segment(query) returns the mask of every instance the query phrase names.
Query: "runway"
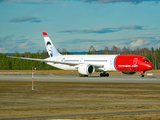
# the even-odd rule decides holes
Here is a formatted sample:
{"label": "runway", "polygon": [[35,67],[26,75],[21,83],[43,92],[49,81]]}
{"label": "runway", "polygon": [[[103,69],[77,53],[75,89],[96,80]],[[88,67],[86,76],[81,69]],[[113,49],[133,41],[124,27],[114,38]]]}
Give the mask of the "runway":
{"label": "runway", "polygon": [[[155,76],[146,76],[143,78],[142,78],[138,76],[130,76],[132,75],[124,76],[114,76],[106,77],[92,76],[86,77],[70,76],[66,76],[50,75],[34,75],[34,81],[49,82],[64,82],[87,83],[139,83],[144,84],[142,83],[155,84],[159,84],[160,82],[160,78]],[[30,75],[0,75],[0,81],[30,81],[32,80],[32,76]]]}

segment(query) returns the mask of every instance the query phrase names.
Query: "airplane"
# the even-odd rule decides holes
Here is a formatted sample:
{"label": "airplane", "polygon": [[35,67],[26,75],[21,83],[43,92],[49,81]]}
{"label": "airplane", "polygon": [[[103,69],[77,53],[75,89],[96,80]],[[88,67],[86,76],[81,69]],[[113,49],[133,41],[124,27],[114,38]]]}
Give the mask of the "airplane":
{"label": "airplane", "polygon": [[153,67],[152,63],[145,57],[138,55],[62,55],[59,53],[54,45],[46,32],[42,32],[44,37],[45,44],[49,57],[50,58],[42,59],[29,58],[19,57],[7,56],[7,57],[24,59],[28,60],[32,60],[44,62],[47,64],[60,69],[73,71],[74,70],[78,70],[79,74],[80,77],[84,77],[92,74],[95,72],[101,72],[100,75],[100,77],[109,77],[109,73],[106,72],[113,71],[121,71],[122,73],[132,75],[139,71],[140,73],[140,77],[144,77],[144,73],[147,71],[152,69]]}

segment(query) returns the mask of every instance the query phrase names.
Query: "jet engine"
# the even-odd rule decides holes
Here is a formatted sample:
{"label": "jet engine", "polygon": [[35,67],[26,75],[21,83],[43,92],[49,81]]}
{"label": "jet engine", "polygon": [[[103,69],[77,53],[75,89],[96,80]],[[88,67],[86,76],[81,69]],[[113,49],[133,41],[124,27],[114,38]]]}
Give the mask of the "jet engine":
{"label": "jet engine", "polygon": [[78,72],[83,75],[87,75],[92,74],[95,72],[95,67],[91,65],[87,64],[83,64],[85,65],[81,65],[78,69]]}
{"label": "jet engine", "polygon": [[136,73],[137,72],[126,72],[122,71],[123,75],[124,74],[132,75]]}

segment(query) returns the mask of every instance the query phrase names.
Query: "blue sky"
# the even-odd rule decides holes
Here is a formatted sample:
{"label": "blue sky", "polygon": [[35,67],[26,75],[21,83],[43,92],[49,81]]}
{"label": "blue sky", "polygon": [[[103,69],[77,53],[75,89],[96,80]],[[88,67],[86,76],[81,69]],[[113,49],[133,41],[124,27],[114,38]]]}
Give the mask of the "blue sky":
{"label": "blue sky", "polygon": [[20,53],[27,52],[36,52],[40,50],[42,51],[46,49],[45,48],[42,32],[47,32],[52,41],[61,52],[63,48],[71,52],[75,51],[76,52],[87,51],[92,44],[96,50],[103,50],[107,45],[110,49],[114,45],[121,48],[125,46],[133,49],[138,47],[142,48],[147,47],[149,48],[154,47],[155,49],[160,47],[160,0],[135,0],[115,0],[0,0],[0,53],[13,53],[16,51]]}

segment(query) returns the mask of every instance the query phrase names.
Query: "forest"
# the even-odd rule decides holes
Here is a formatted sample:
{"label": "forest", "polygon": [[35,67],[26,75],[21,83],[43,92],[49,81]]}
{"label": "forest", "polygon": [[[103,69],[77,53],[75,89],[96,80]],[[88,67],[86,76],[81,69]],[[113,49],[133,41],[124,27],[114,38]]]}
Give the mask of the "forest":
{"label": "forest", "polygon": [[[51,70],[58,69],[51,66],[50,66],[43,62],[27,60],[17,59],[10,58],[6,57],[11,55],[17,57],[22,57],[33,58],[44,59],[48,57],[48,54],[46,50],[43,50],[41,53],[40,49],[38,52],[34,53],[29,52],[21,53],[16,52],[11,54],[8,53],[4,54],[1,53],[0,56],[0,70],[31,70],[32,68],[32,66],[38,70]],[[160,69],[160,48],[155,49],[152,47],[151,49],[147,48],[140,48],[138,47],[133,50],[129,49],[131,48],[123,47],[122,49],[115,46],[111,46],[113,47],[109,50],[108,46],[107,46],[102,50],[96,51],[96,49],[92,46],[90,46],[90,47],[87,54],[121,54],[125,55],[130,54],[139,55],[147,57],[152,63],[154,67],[155,70]],[[64,55],[69,54],[75,54],[69,52],[65,49],[63,49],[61,53],[59,50],[58,50],[60,53]],[[86,54],[86,52],[82,52],[82,54]]]}

